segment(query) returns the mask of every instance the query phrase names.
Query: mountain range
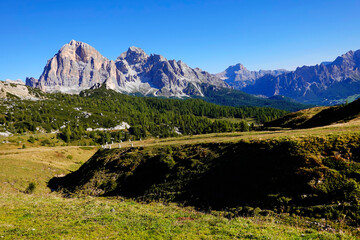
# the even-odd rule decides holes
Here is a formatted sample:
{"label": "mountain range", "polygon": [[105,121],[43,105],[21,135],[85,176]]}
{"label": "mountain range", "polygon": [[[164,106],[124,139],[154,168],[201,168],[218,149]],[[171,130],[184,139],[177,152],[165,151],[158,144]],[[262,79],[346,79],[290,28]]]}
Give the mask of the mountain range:
{"label": "mountain range", "polygon": [[91,88],[96,88],[104,85],[109,89],[124,93],[139,93],[143,95],[164,96],[168,97],[203,96],[200,84],[206,84],[221,87],[229,87],[228,84],[216,77],[198,68],[193,69],[188,66],[182,61],[168,60],[162,56],[154,54],[149,56],[142,49],[135,47],[131,47],[114,61],[103,57],[99,52],[89,45],[85,43],[73,40],[63,46],[57,54],[47,62],[43,72],[39,79],[29,78],[26,79],[26,84],[33,87],[39,88],[46,92],[54,92],[58,91],[68,93],[78,93],[83,90]]}
{"label": "mountain range", "polygon": [[[216,98],[225,97],[231,93],[232,97],[245,94],[235,90],[240,90],[249,94],[257,95],[263,98],[270,98],[276,96],[285,96],[299,102],[310,104],[326,105],[344,102],[348,99],[352,100],[360,96],[360,50],[354,52],[352,51],[340,56],[334,62],[323,62],[319,65],[298,67],[295,71],[288,71],[283,69],[273,70],[250,71],[240,64],[228,67],[225,71],[217,74],[211,74],[198,68],[191,68],[182,61],[168,60],[160,55],[154,54],[148,55],[141,48],[131,47],[125,52],[121,53],[116,60],[109,60],[88,44],[72,40],[61,48],[47,63],[39,79],[31,78],[26,78],[26,85],[40,89],[46,92],[60,92],[78,94],[83,90],[102,87],[126,94],[138,94],[146,96],[181,97],[207,97],[211,95],[212,99]],[[229,92],[224,89],[235,89]]]}
{"label": "mountain range", "polygon": [[219,77],[236,89],[243,91],[250,94],[262,95],[268,97],[279,95],[286,96],[303,103],[308,103],[322,105],[327,105],[345,102],[346,98],[352,100],[360,96],[360,50],[354,51],[350,51],[338,57],[332,62],[323,62],[319,65],[298,67],[295,71],[278,70],[272,71],[265,71],[261,70],[258,72],[248,70],[240,64],[230,67],[223,72],[215,75]]}
{"label": "mountain range", "polygon": [[220,73],[215,74],[215,76],[223,80],[236,89],[241,89],[246,87],[246,86],[254,84],[256,80],[266,75],[268,75],[277,76],[288,72],[290,72],[284,69],[274,70],[267,70],[251,71],[247,69],[240,63],[232,66],[229,66],[226,70]]}

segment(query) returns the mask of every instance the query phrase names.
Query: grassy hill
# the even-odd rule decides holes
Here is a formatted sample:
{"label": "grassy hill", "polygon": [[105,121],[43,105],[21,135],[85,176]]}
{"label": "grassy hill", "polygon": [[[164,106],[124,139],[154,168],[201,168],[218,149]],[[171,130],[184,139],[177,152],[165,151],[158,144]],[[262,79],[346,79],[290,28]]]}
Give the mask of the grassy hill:
{"label": "grassy hill", "polygon": [[[53,147],[41,146],[40,142],[47,139],[57,145],[62,145],[53,135],[33,135],[40,140],[33,143],[27,142],[28,136],[16,136],[5,139],[11,143],[0,143],[0,238],[7,239],[96,239],[105,237],[123,239],[147,239],[151,238],[162,239],[269,239],[356,239],[358,234],[355,228],[348,227],[342,222],[334,222],[327,220],[316,219],[272,213],[262,214],[256,210],[242,216],[230,215],[230,211],[199,211],[192,207],[185,207],[177,204],[152,201],[147,203],[122,197],[64,197],[46,186],[49,179],[77,170],[82,164],[96,152],[98,148],[69,146],[57,146]],[[263,132],[253,136],[249,133],[235,133],[200,135],[169,139],[152,139],[134,142],[135,146],[142,146],[146,147],[179,144],[209,141],[230,142],[245,138],[271,137],[272,133]],[[27,191],[30,183],[34,183],[35,187],[34,191]],[[21,147],[26,142],[26,149]]]}
{"label": "grassy hill", "polygon": [[310,128],[315,127],[324,126],[336,123],[344,123],[356,119],[360,116],[360,99],[355,101],[348,104],[344,104],[335,106],[327,107],[319,107],[302,110],[294,113],[291,113],[283,117],[269,122],[264,125],[270,127],[305,128]]}
{"label": "grassy hill", "polygon": [[[59,138],[56,133],[36,133],[0,138],[0,238],[10,239],[97,238],[144,239],[148,238],[167,239],[328,239],[355,239],[359,237],[360,207],[360,125],[357,121],[357,101],[348,105],[326,108],[315,108],[296,113],[298,124],[321,123],[319,119],[326,118],[322,123],[338,123],[315,128],[268,131],[234,131],[184,135],[169,138],[147,137],[123,141],[118,149],[118,143],[112,144],[112,149],[99,149],[94,146],[67,146],[66,139]],[[145,122],[140,116],[165,120],[169,117],[168,125],[178,116],[171,109],[184,113],[190,112],[194,115],[190,118],[194,128],[206,118],[211,125],[226,116],[234,123],[242,121],[230,115],[236,113],[245,113],[244,109],[216,106],[200,100],[166,100],[125,96],[101,90],[84,92],[82,96],[56,95],[49,101],[38,101],[29,106],[16,100],[5,102],[2,118],[11,125],[21,117],[25,123],[27,118],[40,124],[54,124],[59,117],[61,124],[66,119],[90,124],[105,123],[106,119],[116,121],[130,115],[134,121]],[[263,109],[272,113],[272,109],[248,108],[249,112],[262,114]],[[91,112],[96,118],[81,116],[82,111]],[[149,109],[154,110],[157,114],[147,115]],[[74,134],[78,134],[77,128],[71,128]],[[54,115],[56,120],[49,120]]]}
{"label": "grassy hill", "polygon": [[54,178],[48,183],[51,188],[61,190],[65,195],[124,196],[147,202],[152,201],[175,202],[196,207],[204,211],[211,209],[225,211],[225,215],[233,217],[246,215],[282,213],[342,222],[355,227],[359,221],[360,175],[359,150],[360,134],[356,133],[351,134],[307,136],[288,138],[270,136],[272,133],[267,133],[270,139],[263,139],[258,136],[231,138],[227,137],[227,142],[218,142],[216,136],[208,143],[192,144],[168,143],[162,146],[157,145],[122,149],[100,150],[77,171],[60,178]]}

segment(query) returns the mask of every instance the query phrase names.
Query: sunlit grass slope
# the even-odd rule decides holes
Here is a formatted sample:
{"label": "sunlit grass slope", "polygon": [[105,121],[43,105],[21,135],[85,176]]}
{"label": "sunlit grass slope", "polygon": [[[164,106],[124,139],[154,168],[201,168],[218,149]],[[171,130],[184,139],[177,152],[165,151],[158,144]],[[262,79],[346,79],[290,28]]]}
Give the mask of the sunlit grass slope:
{"label": "sunlit grass slope", "polygon": [[[266,216],[259,215],[229,218],[225,212],[218,211],[200,212],[191,207],[182,207],[172,203],[166,204],[157,202],[143,203],[120,197],[82,197],[66,198],[46,187],[47,182],[53,177],[68,173],[77,169],[96,152],[98,148],[63,146],[49,134],[48,141],[54,141],[54,147],[40,146],[40,141],[33,144],[27,142],[27,137],[11,137],[11,143],[0,144],[0,239],[100,239],[104,238],[123,239],[355,239],[357,235],[356,230],[337,223],[332,223],[325,220],[315,220],[282,214],[277,214]],[[266,139],[276,137],[307,134],[312,135],[327,134],[335,130],[331,129],[318,129],[306,132],[290,131],[247,133],[237,133],[196,135],[187,137],[167,139],[149,139],[132,143],[137,147],[158,146],[172,144],[189,144],[205,142],[233,142],[242,139]],[[32,194],[24,193],[31,182],[35,183],[36,187]],[[338,128],[339,132],[344,131],[354,131],[359,130],[357,126],[350,126],[346,128]],[[129,142],[123,142],[121,147],[131,146]],[[324,231],[327,225],[331,225],[331,231]],[[26,148],[21,148],[25,142]]]}

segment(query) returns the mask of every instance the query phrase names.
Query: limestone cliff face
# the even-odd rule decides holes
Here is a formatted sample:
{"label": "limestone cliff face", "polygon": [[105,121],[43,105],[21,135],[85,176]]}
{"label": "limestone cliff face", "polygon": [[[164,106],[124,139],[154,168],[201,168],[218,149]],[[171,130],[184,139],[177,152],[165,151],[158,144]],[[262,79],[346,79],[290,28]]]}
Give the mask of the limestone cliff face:
{"label": "limestone cliff face", "polygon": [[55,56],[48,61],[41,76],[37,82],[35,79],[27,80],[27,85],[39,88],[46,92],[53,92],[57,91],[69,93],[77,93],[96,84],[103,83],[105,80],[113,82],[117,82],[119,75],[114,62],[104,57],[90,45],[72,40],[71,42],[63,46]]}
{"label": "limestone cliff face", "polygon": [[116,61],[108,60],[92,47],[85,43],[73,41],[63,46],[60,50],[53,58],[49,60],[39,80],[27,78],[27,85],[39,88],[46,92],[55,92],[78,93],[82,90],[97,87],[104,85],[109,88],[119,92],[132,93],[141,93],[145,95],[174,96],[179,97],[193,95],[202,95],[200,85],[204,83],[221,87],[227,87],[228,85],[216,77],[199,69],[193,69],[189,67],[181,61],[170,60],[169,61],[160,55],[147,55],[141,48],[131,47],[117,58]]}

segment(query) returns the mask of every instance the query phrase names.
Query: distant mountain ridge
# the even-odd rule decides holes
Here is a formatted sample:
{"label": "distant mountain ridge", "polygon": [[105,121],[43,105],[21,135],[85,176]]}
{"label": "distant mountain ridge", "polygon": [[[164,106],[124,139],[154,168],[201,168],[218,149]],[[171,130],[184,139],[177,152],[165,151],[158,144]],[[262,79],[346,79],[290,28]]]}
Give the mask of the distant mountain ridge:
{"label": "distant mountain ridge", "polygon": [[286,69],[271,70],[267,70],[251,71],[245,68],[242,64],[238,63],[238,64],[229,67],[224,71],[214,75],[217,77],[223,80],[231,86],[235,88],[236,89],[240,89],[252,84],[254,84],[256,80],[257,79],[269,74],[270,75],[277,76],[290,71],[284,70]]}
{"label": "distant mountain ridge", "polygon": [[[241,64],[237,64],[229,67],[223,72],[216,74],[211,74],[198,68],[191,68],[182,61],[168,60],[162,56],[155,54],[149,55],[139,48],[131,47],[125,52],[121,53],[115,61],[108,59],[100,54],[96,49],[85,43],[72,40],[61,48],[47,63],[39,79],[31,78],[26,78],[26,85],[40,89],[45,92],[59,92],[77,94],[84,90],[103,87],[127,94],[139,94],[145,96],[182,97],[202,97],[210,99],[213,103],[228,102],[236,95],[242,94],[230,91],[227,95],[225,89],[233,89],[267,98],[278,96],[284,96],[306,104],[315,104],[324,105],[341,103],[347,100],[351,101],[360,96],[360,50],[354,52],[350,51],[331,62],[324,62],[320,65],[299,67],[294,71],[288,71],[283,69],[273,70],[250,71]],[[260,106],[250,102],[249,105]]]}
{"label": "distant mountain ridge", "polygon": [[[295,71],[287,72],[270,72],[261,76],[257,72],[250,74],[251,71],[240,70],[229,68],[224,72],[215,75],[223,78],[227,83],[235,88],[247,93],[266,96],[269,97],[279,95],[283,95],[294,99],[298,102],[324,105],[345,102],[346,98],[360,96],[360,50],[354,51],[350,51],[338,57],[332,62],[324,62],[319,65],[298,67]],[[252,78],[247,77],[246,72],[250,72],[249,74]]]}
{"label": "distant mountain ridge", "polygon": [[160,55],[147,55],[142,49],[135,47],[131,47],[114,61],[107,59],[91,46],[85,43],[73,40],[63,46],[55,56],[48,61],[39,80],[32,78],[26,78],[26,84],[33,87],[41,89],[46,92],[54,92],[77,93],[85,89],[96,88],[104,85],[109,89],[124,93],[140,93],[144,95],[164,96],[168,97],[172,96],[177,97],[196,95],[194,96],[203,96],[200,86],[200,84],[207,84],[219,87],[229,87],[226,83],[214,76],[198,68],[193,69],[188,66],[182,61],[168,60]]}

